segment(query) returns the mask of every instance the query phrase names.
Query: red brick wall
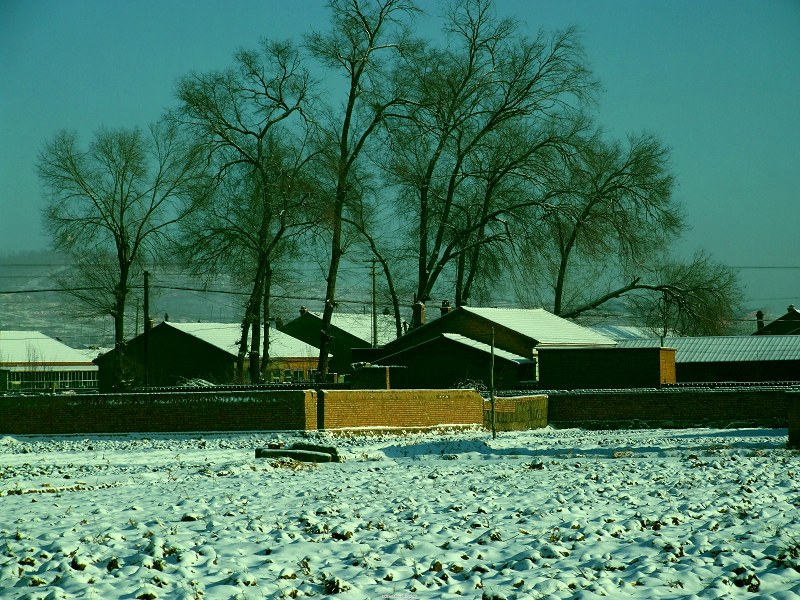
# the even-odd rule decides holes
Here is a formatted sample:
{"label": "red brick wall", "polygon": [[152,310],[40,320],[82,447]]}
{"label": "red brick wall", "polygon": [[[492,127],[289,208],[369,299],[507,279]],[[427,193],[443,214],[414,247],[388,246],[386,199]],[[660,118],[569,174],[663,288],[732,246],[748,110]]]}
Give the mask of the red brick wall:
{"label": "red brick wall", "polygon": [[594,390],[548,393],[548,423],[558,427],[574,427],[595,428],[637,426],[689,427],[694,426],[754,426],[787,427],[787,388],[771,387],[749,387],[717,389],[697,388],[638,390]]}
{"label": "red brick wall", "polygon": [[139,394],[68,396],[0,397],[0,434],[38,434],[203,431],[296,430],[316,428],[316,391],[268,391],[209,393],[170,393],[145,395]]}
{"label": "red brick wall", "polygon": [[329,429],[341,429],[367,427],[387,428],[420,427],[430,427],[453,424],[464,425],[475,424],[480,426],[483,422],[483,399],[475,390],[350,390],[332,391],[326,390],[321,392],[322,396],[320,406],[324,407],[324,418],[320,424],[320,428]]}

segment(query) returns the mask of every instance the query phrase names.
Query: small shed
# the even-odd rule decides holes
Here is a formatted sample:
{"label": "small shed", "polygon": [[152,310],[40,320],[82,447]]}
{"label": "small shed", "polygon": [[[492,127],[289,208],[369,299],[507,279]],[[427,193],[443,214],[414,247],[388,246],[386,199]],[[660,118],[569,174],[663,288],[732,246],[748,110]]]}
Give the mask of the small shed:
{"label": "small shed", "polygon": [[37,331],[1,330],[0,335],[0,392],[53,392],[71,390],[95,390],[98,386],[98,367],[91,361],[98,351],[76,349]]}

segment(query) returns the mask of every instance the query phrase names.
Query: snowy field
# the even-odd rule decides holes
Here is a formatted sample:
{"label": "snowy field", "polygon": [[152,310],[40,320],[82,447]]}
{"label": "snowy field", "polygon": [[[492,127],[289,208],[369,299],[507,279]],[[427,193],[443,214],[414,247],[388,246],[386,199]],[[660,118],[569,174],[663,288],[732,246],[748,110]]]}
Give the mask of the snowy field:
{"label": "snowy field", "polygon": [[[280,434],[149,435],[39,438],[22,436],[0,438],[0,598],[302,598],[306,597],[375,598],[800,598],[800,454],[786,449],[786,429],[586,431],[548,429],[499,435],[495,441],[485,431],[342,438]],[[345,462],[315,465],[255,458],[254,449],[275,440],[317,442],[338,447],[346,456]]]}

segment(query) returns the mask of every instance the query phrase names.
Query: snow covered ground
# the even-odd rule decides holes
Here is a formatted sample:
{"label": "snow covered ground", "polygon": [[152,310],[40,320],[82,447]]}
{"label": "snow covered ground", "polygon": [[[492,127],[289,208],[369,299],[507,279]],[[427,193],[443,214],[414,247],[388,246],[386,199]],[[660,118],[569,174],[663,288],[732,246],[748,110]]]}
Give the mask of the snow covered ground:
{"label": "snow covered ground", "polygon": [[[800,598],[800,454],[786,449],[786,429],[589,431],[546,429],[499,435],[495,441],[484,431],[348,437],[282,434],[149,435],[39,438],[22,436],[0,438],[0,598],[291,598],[333,595],[343,598],[475,598],[716,597]],[[276,440],[288,443],[303,440],[337,446],[346,456],[346,462],[314,465],[255,458],[254,449]]]}

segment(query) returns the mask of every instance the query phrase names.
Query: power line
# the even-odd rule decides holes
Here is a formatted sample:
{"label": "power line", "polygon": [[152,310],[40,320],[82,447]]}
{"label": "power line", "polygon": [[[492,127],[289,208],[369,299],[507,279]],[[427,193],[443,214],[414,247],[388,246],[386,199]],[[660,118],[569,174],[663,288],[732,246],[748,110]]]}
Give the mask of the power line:
{"label": "power line", "polygon": [[800,269],[800,266],[776,266],[758,265],[756,266],[753,265],[749,266],[729,266],[729,268],[734,269],[740,269],[763,270],[793,270]]}

